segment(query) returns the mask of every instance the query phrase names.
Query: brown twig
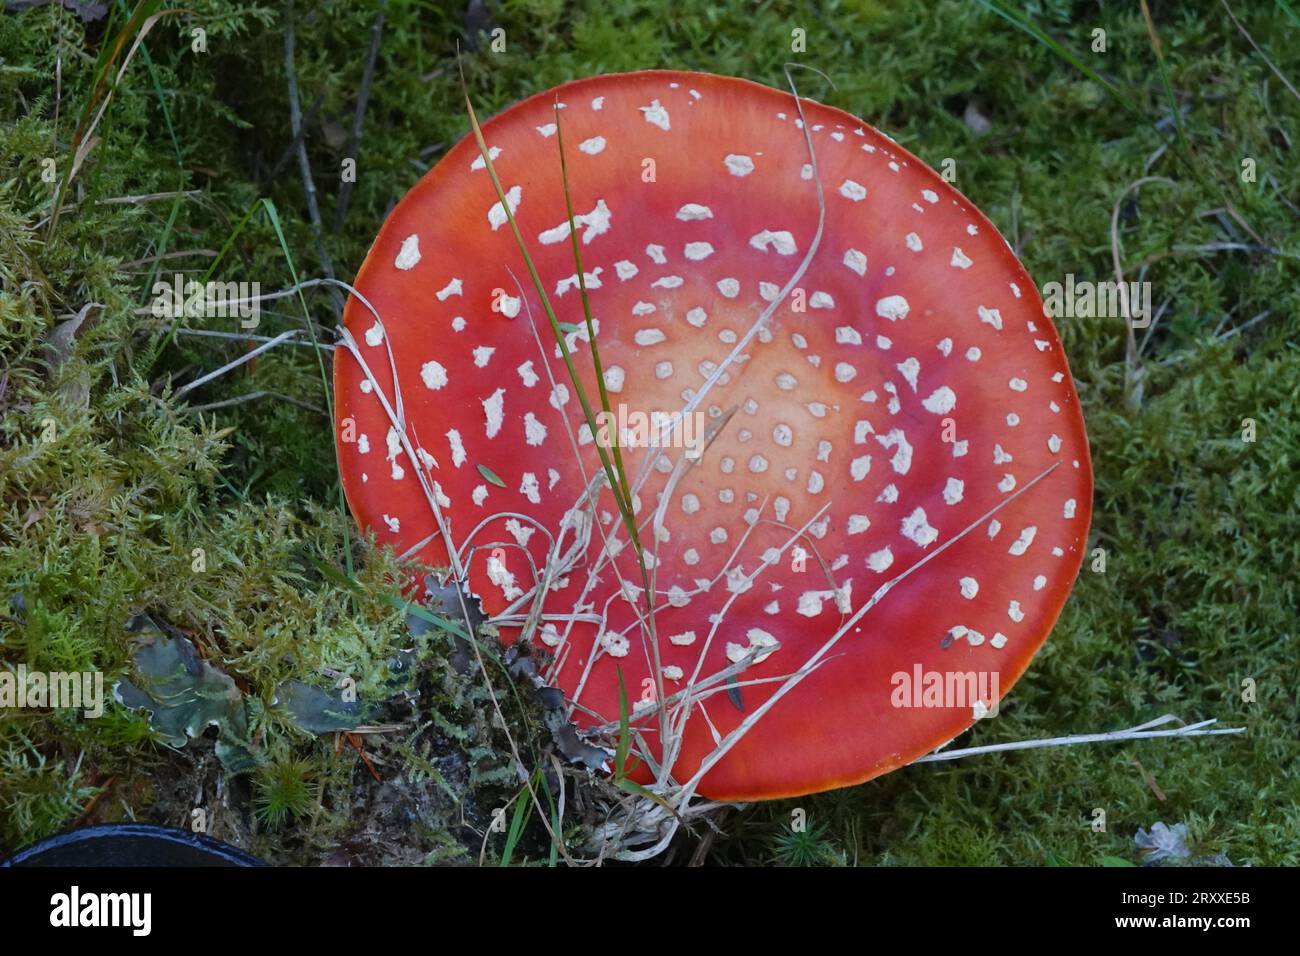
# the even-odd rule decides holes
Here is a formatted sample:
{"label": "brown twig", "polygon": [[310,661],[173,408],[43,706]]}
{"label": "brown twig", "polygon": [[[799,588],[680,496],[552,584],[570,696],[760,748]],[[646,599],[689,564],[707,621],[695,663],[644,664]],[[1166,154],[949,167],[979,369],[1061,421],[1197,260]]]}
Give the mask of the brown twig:
{"label": "brown twig", "polygon": [[189,407],[186,411],[190,413],[204,412],[237,405],[267,397],[275,398],[322,415],[327,415],[325,410],[309,402],[276,392],[264,390],[260,390],[232,398],[201,405]]}
{"label": "brown twig", "polygon": [[82,811],[72,824],[74,828],[84,825],[90,818],[94,810],[101,799],[109,790],[116,780],[116,776],[111,776],[98,786],[98,791],[86,804]]}
{"label": "brown twig", "polygon": [[188,198],[200,195],[202,190],[193,189],[191,190],[181,190],[115,197],[97,200],[94,205],[112,205],[119,204],[134,205],[146,202],[176,198]]}
{"label": "brown twig", "polygon": [[304,114],[301,127],[296,135],[291,135],[291,139],[275,162],[270,168],[266,178],[269,182],[278,178],[285,168],[294,158],[298,148],[303,139],[303,133],[316,119],[324,100],[323,95],[317,95]]}
{"label": "brown twig", "polygon": [[[345,155],[356,162],[363,124],[373,83],[375,69],[384,23],[386,0],[381,0],[371,28],[371,38],[350,134]],[[346,217],[354,184],[354,180],[344,180],[340,186],[335,211],[333,232],[340,232]]]}
{"label": "brown twig", "polygon": [[1161,182],[1172,186],[1173,181],[1166,177],[1145,176],[1127,185],[1114,204],[1111,222],[1111,238],[1112,258],[1126,331],[1125,393],[1130,406],[1140,403],[1140,383],[1143,373],[1138,364],[1139,359],[1136,339],[1132,323],[1121,257],[1119,233],[1119,219],[1122,206],[1128,194],[1150,183]]}
{"label": "brown twig", "polygon": [[359,735],[352,733],[345,733],[343,736],[347,741],[357,752],[373,778],[378,783],[382,784],[382,779],[362,746]]}
{"label": "brown twig", "polygon": [[[303,181],[309,220],[316,243],[323,271],[331,279],[335,278],[332,260],[325,246],[316,190],[306,150],[295,65],[295,36],[293,20],[293,7],[292,2],[289,6],[284,42],[284,55],[288,89],[292,135],[297,141],[297,152],[301,177]],[[330,286],[330,294],[335,306],[336,317],[341,318],[343,301],[336,288]]]}
{"label": "brown twig", "polygon": [[1296,99],[1300,101],[1300,93],[1272,62],[1256,42],[1252,36],[1241,23],[1235,15],[1226,0],[1221,0],[1223,7],[1232,21],[1269,68],[1279,79]]}

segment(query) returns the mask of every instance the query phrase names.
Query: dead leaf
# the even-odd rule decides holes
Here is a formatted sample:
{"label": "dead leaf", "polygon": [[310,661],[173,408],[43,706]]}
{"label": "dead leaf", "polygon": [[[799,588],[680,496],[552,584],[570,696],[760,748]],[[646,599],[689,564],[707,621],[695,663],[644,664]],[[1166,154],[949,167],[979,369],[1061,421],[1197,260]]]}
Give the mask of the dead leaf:
{"label": "dead leaf", "polygon": [[1187,845],[1187,827],[1184,823],[1175,824],[1172,828],[1161,822],[1156,822],[1149,832],[1139,827],[1134,839],[1135,845],[1145,852],[1145,861],[1150,862],[1157,862],[1168,859],[1178,860],[1187,859],[1192,855]]}
{"label": "dead leaf", "polygon": [[988,135],[992,130],[992,124],[980,111],[974,101],[969,101],[963,115],[963,121],[975,136],[980,137]]}
{"label": "dead leaf", "polygon": [[1136,758],[1132,758],[1130,762],[1139,770],[1148,786],[1159,801],[1163,802],[1167,800],[1167,796],[1157,784],[1153,775],[1148,772]]}
{"label": "dead leaf", "polygon": [[327,144],[331,149],[338,150],[343,148],[348,141],[348,131],[332,118],[322,117],[320,124],[323,135]]}
{"label": "dead leaf", "polygon": [[53,372],[57,371],[73,353],[76,335],[88,316],[91,309],[103,309],[103,305],[98,303],[86,303],[76,315],[60,323],[45,336],[46,345],[43,357]]}
{"label": "dead leaf", "polygon": [[581,739],[573,725],[565,721],[552,729],[553,738],[561,754],[571,763],[579,764],[593,771],[599,771],[607,765],[609,757],[608,751],[587,743]]}
{"label": "dead leaf", "polygon": [[[450,575],[441,580],[433,575],[427,575],[424,580],[427,607],[431,611],[444,614],[457,622],[468,623],[470,635],[476,635],[479,627],[487,620],[478,598],[462,590],[458,583]],[[469,672],[471,660],[471,648],[467,639],[452,634],[453,651],[449,661],[456,673],[465,674]],[[418,617],[411,615],[407,620],[413,634],[419,634],[431,626]]]}

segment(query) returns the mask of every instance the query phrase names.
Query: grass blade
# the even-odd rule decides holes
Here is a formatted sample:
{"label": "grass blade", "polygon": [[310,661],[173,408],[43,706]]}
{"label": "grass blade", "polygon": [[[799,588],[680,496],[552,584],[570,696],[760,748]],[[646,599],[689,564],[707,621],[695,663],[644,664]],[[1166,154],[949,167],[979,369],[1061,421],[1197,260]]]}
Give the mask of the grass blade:
{"label": "grass blade", "polygon": [[1170,80],[1160,40],[1146,0],[1140,0],[1140,7],[1152,48],[1156,57],[1159,77],[1168,102],[1178,139],[1185,153],[1190,157],[1191,151],[1185,132],[1178,100]]}
{"label": "grass blade", "polygon": [[[492,160],[462,75],[462,83],[467,111],[475,140],[485,164],[489,177],[543,307],[588,424],[594,436],[598,433],[597,421],[580,380],[561,327],[518,226]],[[621,514],[632,535],[636,534],[630,500],[624,500],[622,493],[623,482],[618,480],[608,452],[599,441],[594,443]]]}
{"label": "grass blade", "polygon": [[535,771],[523,790],[516,796],[515,807],[505,845],[499,866],[508,867],[516,847],[521,837],[525,826],[532,812],[532,801],[523,798],[525,792],[529,792],[538,783],[539,773]]}
{"label": "grass blade", "polygon": [[[597,342],[586,284],[576,220],[574,214],[569,184],[560,110],[557,102],[555,109],[557,138],[566,211],[585,322],[602,409],[608,418],[612,411]],[[630,503],[632,498],[622,457],[618,428],[606,432],[611,436],[612,450],[617,475],[621,483],[623,498]],[[634,520],[629,529],[635,534]],[[640,542],[634,540],[638,547]]]}
{"label": "grass blade", "polygon": [[1140,112],[1134,103],[1117,87],[1088,66],[1075,54],[1058,41],[1047,34],[1024,14],[1006,9],[996,0],[975,0],[982,6],[1006,20],[1042,44],[1062,59],[1069,63],[1091,80],[1099,84],[1129,111],[1136,113]]}
{"label": "grass blade", "polygon": [[626,687],[621,667],[617,667],[617,673],[619,696],[619,734],[616,748],[615,763],[615,779],[620,781],[626,778],[626,763],[631,744],[630,723],[630,709]]}

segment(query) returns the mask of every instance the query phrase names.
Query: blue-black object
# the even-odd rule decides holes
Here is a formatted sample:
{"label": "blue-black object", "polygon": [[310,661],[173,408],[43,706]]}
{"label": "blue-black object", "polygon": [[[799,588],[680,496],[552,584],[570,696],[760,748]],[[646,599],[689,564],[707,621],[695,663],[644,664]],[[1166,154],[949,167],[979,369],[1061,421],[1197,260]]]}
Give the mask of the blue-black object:
{"label": "blue-black object", "polygon": [[249,867],[265,866],[263,862],[235,847],[203,835],[183,830],[147,824],[105,824],[77,829],[53,836],[18,852],[0,863],[0,867]]}

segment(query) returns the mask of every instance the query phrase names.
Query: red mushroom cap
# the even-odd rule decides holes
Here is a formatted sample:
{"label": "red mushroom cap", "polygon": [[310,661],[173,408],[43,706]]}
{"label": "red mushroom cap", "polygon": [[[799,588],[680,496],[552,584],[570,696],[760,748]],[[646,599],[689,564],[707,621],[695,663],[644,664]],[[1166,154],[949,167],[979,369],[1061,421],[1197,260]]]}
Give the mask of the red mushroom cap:
{"label": "red mushroom cap", "polygon": [[[932,169],[854,116],[804,99],[749,82],[703,74],[657,71],[582,79],[523,101],[482,126],[496,173],[566,335],[589,397],[598,395],[577,281],[555,138],[557,101],[590,304],[611,401],[632,430],[639,414],[687,412],[676,435],[695,427],[696,461],[681,447],[624,447],[627,478],[636,485],[640,535],[651,562],[663,693],[674,694],[742,663],[732,683],[718,681],[691,706],[671,772],[713,799],[748,800],[802,794],[860,782],[910,762],[960,733],[1019,678],[1057,619],[1082,560],[1091,511],[1091,469],[1084,424],[1062,347],[1032,281],[991,222]],[[405,196],[388,218],[361,269],[344,319],[354,350],[338,350],[335,373],[343,482],[353,514],[383,542],[436,566],[459,566],[508,641],[517,640],[545,575],[541,625],[529,638],[555,656],[545,676],[567,694],[580,728],[619,721],[619,669],[634,702],[654,685],[639,572],[566,369],[478,149],[467,136]],[[931,673],[994,673],[999,681],[982,701],[898,707],[897,682]],[[657,722],[639,718],[653,759],[660,760]]]}

